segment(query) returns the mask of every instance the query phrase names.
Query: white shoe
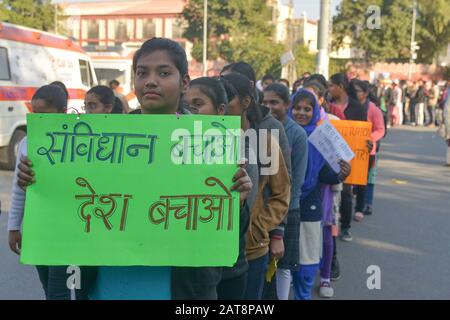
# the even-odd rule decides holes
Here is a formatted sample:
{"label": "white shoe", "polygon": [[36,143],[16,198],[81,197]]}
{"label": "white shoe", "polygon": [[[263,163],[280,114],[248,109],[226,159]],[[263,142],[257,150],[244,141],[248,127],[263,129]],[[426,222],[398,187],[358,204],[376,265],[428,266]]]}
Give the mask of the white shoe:
{"label": "white shoe", "polygon": [[319,293],[319,294],[321,298],[332,298],[334,295],[334,290],[331,286],[330,282],[322,282],[320,286]]}

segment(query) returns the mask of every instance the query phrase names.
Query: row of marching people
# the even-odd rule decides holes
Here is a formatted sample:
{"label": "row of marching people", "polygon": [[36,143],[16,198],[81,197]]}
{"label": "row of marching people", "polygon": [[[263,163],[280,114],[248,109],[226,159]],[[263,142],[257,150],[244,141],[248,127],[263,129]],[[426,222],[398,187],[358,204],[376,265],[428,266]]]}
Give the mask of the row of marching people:
{"label": "row of marching people", "polygon": [[[316,276],[320,274],[320,296],[329,298],[334,295],[330,280],[339,278],[336,242],[339,220],[341,225],[340,236],[343,241],[351,241],[350,229],[353,209],[353,187],[344,183],[351,171],[350,163],[343,161],[339,163],[340,171],[336,173],[307,139],[324,120],[335,119],[370,121],[373,125],[372,138],[366,145],[372,155],[371,170],[376,169],[376,155],[385,127],[381,111],[370,101],[368,84],[358,81],[349,82],[343,74],[336,74],[328,81],[321,75],[311,75],[291,94],[284,84],[273,83],[265,87],[263,92],[258,91],[255,71],[249,63],[239,62],[226,65],[218,78],[203,77],[190,81],[186,53],[180,45],[170,39],[154,38],[145,42],[134,56],[135,92],[141,107],[129,113],[148,115],[166,114],[231,115],[240,117],[242,131],[256,130],[258,134],[257,144],[245,139],[245,159],[256,158],[256,163],[249,163],[236,169],[231,189],[240,192],[239,255],[233,267],[155,267],[135,268],[107,267],[116,271],[121,270],[121,281],[111,277],[107,283],[98,275],[99,267],[81,267],[83,283],[75,298],[82,299],[118,298],[111,289],[108,297],[102,287],[118,281],[114,290],[122,292],[120,298],[135,298],[136,287],[143,287],[156,299],[212,299],[255,300],[271,298],[289,300],[292,282],[294,299],[301,300],[311,299]],[[26,158],[26,138],[20,144],[8,224],[10,248],[20,255],[21,241],[21,229],[27,185],[37,182],[31,161]],[[68,299],[70,292],[66,285],[68,276],[65,267],[37,266],[38,273],[47,299]],[[32,100],[33,113],[63,113],[67,111],[67,96],[62,88],[53,84],[39,89]],[[86,93],[85,108],[87,113],[112,113],[118,100],[110,88],[97,86]],[[357,199],[355,218],[359,221],[372,212],[374,181],[367,186],[355,188]],[[269,155],[271,160],[268,164],[260,158],[261,154]]]}

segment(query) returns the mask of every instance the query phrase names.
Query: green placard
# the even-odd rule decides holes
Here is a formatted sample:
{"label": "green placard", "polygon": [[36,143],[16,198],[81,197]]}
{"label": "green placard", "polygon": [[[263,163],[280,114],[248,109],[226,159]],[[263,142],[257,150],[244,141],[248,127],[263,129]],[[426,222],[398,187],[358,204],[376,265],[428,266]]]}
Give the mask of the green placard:
{"label": "green placard", "polygon": [[231,266],[236,262],[238,254],[239,212],[239,193],[231,190],[233,176],[238,169],[240,117],[227,116],[124,115],[84,115],[28,114],[28,156],[32,160],[37,182],[27,189],[21,263],[37,265],[81,265],[126,266],[135,265],[158,266]]}

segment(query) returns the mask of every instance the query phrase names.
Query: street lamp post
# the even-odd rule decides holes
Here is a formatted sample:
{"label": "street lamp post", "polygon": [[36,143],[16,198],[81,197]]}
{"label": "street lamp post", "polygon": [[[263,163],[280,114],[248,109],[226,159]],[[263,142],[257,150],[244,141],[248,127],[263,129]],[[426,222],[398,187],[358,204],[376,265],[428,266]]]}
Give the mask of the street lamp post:
{"label": "street lamp post", "polygon": [[416,51],[418,47],[415,41],[415,31],[416,25],[417,5],[417,0],[413,0],[413,14],[412,23],[411,42],[410,53],[411,55],[409,63],[408,72],[408,80],[410,80],[412,75],[412,63],[413,65],[415,58],[416,60]]}
{"label": "street lamp post", "polygon": [[321,0],[321,4],[320,9],[321,12],[319,26],[319,33],[318,50],[317,61],[316,72],[322,74],[328,79],[329,55],[328,57],[329,39],[330,13],[330,0]]}
{"label": "street lamp post", "polygon": [[203,37],[203,76],[207,76],[207,18],[208,10],[207,8],[208,4],[208,0],[204,0],[204,14]]}

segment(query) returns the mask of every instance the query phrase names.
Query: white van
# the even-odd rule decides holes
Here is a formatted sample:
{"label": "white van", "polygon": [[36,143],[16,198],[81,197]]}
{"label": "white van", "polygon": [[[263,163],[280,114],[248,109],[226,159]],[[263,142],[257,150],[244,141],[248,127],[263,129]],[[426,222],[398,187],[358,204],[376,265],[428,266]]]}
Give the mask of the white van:
{"label": "white van", "polygon": [[92,65],[97,76],[98,82],[101,85],[109,86],[109,82],[112,80],[116,80],[120,82],[119,92],[124,95],[130,108],[134,109],[138,108],[139,104],[134,92],[134,73],[132,67],[133,57],[135,52],[141,45],[141,43],[129,43],[125,42],[121,46],[111,47],[88,46],[83,47],[89,56],[91,57]]}
{"label": "white van", "polygon": [[85,92],[97,84],[97,79],[89,57],[82,49],[68,38],[29,28],[0,22],[0,162],[3,168],[14,169],[18,143],[26,135],[26,114],[31,111],[31,99],[35,91],[40,87],[55,81],[62,81],[66,86],[69,93],[69,112],[83,112]]}

